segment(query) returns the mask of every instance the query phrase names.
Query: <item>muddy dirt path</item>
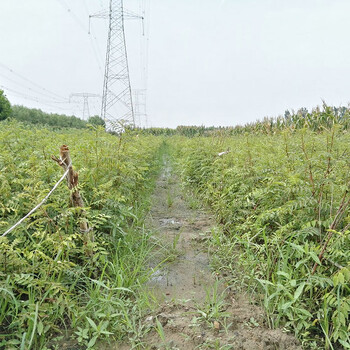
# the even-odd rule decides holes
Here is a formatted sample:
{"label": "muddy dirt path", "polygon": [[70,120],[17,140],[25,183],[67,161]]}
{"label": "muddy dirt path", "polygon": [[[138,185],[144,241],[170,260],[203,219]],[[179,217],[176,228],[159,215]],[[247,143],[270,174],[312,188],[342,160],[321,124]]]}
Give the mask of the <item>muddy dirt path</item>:
{"label": "muddy dirt path", "polygon": [[148,287],[155,295],[158,305],[156,311],[146,317],[143,321],[150,326],[150,330],[143,340],[141,348],[148,349],[252,349],[256,350],[289,349],[301,349],[294,337],[279,330],[270,330],[265,326],[264,315],[261,308],[250,303],[246,297],[230,289],[211,268],[207,242],[215,225],[214,219],[206,212],[201,209],[190,208],[182,193],[178,177],[173,173],[169,159],[165,157],[163,171],[158,180],[152,200],[152,207],[149,218],[149,224],[155,231],[164,245],[168,247],[169,261],[159,269],[156,268],[158,262],[154,262],[154,272]]}

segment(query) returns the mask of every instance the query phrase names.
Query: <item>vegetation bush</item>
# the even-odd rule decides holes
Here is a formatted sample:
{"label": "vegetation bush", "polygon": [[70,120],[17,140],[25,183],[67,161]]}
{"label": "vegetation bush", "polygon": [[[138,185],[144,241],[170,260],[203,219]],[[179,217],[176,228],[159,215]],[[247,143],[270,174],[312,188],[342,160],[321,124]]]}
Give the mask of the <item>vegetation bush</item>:
{"label": "vegetation bush", "polygon": [[[350,215],[349,211],[350,171],[349,154],[350,134],[344,130],[344,125],[325,121],[322,127],[298,129],[286,128],[274,133],[244,134],[232,137],[192,138],[175,137],[172,141],[177,150],[184,182],[189,188],[194,189],[203,200],[210,205],[224,229],[225,234],[217,244],[217,253],[220,257],[220,268],[229,270],[237,274],[237,263],[243,271],[243,283],[262,296],[262,302],[267,312],[271,327],[285,326],[293,331],[303,342],[305,348],[350,348],[350,323],[349,319],[350,303],[350,240],[349,231]],[[221,156],[217,155],[226,149],[231,151]]]}
{"label": "vegetation bush", "polygon": [[93,124],[91,125],[106,127],[105,122],[100,116],[96,115],[94,116],[89,117],[88,122],[88,124]]}
{"label": "vegetation bush", "polygon": [[3,90],[0,90],[0,121],[3,120],[7,119],[11,114],[11,107],[10,103],[5,95]]}
{"label": "vegetation bush", "polygon": [[94,231],[94,241],[85,242],[76,217],[76,209],[70,206],[68,189],[63,182],[44,205],[21,225],[5,237],[0,237],[0,349],[51,349],[60,347],[59,336],[73,336],[86,348],[93,348],[97,339],[109,338],[118,339],[131,333],[136,339],[140,331],[137,321],[146,301],[139,297],[142,284],[148,277],[147,262],[152,244],[148,233],[143,228],[143,216],[148,204],[147,195],[152,185],[152,177],[157,168],[162,139],[149,136],[136,138],[125,134],[120,137],[109,135],[101,128],[96,127],[85,130],[68,129],[64,131],[55,132],[45,128],[31,128],[11,119],[0,124],[0,235],[37,204],[48,192],[62,174],[60,167],[50,159],[51,154],[57,154],[61,144],[69,144],[74,168],[79,171],[79,189],[85,200],[87,218]]}
{"label": "vegetation bush", "polygon": [[[28,108],[23,106],[13,105],[12,110],[11,117],[21,122],[51,127],[60,128],[75,128],[79,129],[86,128],[88,123],[74,116],[61,115],[63,114],[48,113],[44,112],[39,109]],[[95,125],[102,125],[95,123],[95,119],[93,119]]]}
{"label": "vegetation bush", "polygon": [[[148,205],[147,198],[166,138],[153,135],[167,135],[166,142],[175,150],[184,184],[210,205],[223,229],[224,235],[213,237],[219,268],[243,276],[231,278],[233,283],[241,283],[261,298],[271,327],[286,327],[298,336],[306,349],[327,349],[350,348],[350,237],[350,214],[349,109],[324,106],[309,112],[305,109],[276,118],[230,128],[180,127],[176,129],[130,129],[118,137],[105,132],[101,120],[94,117],[89,126],[83,121],[52,115],[47,120],[44,112],[13,106],[14,113],[25,124],[9,118],[0,123],[0,234],[28,212],[49,190],[61,175],[61,169],[50,158],[63,143],[70,146],[74,166],[79,172],[79,188],[86,204],[86,217],[94,229],[95,241],[85,242],[80,231],[76,209],[70,206],[68,189],[62,184],[35,214],[6,237],[0,237],[0,349],[50,349],[60,347],[60,335],[74,337],[84,348],[93,349],[97,339],[106,338],[120,339],[128,334],[132,342],[142,335],[144,325],[137,322],[144,307],[148,306],[146,298],[142,298],[142,283],[148,279],[147,263],[153,242],[143,227],[143,217]],[[26,123],[30,120],[38,123],[35,128]],[[42,127],[43,123],[54,126],[54,130]]]}

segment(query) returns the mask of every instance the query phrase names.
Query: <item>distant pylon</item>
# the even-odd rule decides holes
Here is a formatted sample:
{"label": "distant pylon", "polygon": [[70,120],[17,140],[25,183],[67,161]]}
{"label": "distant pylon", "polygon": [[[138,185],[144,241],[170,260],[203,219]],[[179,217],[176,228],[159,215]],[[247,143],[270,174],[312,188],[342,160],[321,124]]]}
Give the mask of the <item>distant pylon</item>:
{"label": "distant pylon", "polygon": [[109,27],[108,36],[103,91],[101,117],[105,120],[107,128],[111,128],[115,130],[121,130],[128,125],[135,126],[135,120],[133,108],[128,64],[126,46],[124,26],[124,17],[123,0],[110,0],[109,11]]}
{"label": "distant pylon", "polygon": [[107,129],[112,129],[118,131],[124,130],[126,126],[135,126],[135,117],[133,105],[127,53],[126,46],[124,23],[124,19],[144,19],[143,17],[125,9],[123,5],[123,0],[110,0],[108,12],[103,11],[97,14],[88,16],[91,18],[108,18],[109,22],[104,79],[102,100],[101,117],[105,120]]}
{"label": "distant pylon", "polygon": [[133,92],[134,112],[136,125],[140,127],[146,127],[148,126],[146,105],[146,94],[147,90],[145,89],[134,89]]}
{"label": "distant pylon", "polygon": [[72,93],[69,100],[71,101],[71,99],[75,97],[82,98],[84,103],[83,106],[83,118],[84,120],[88,120],[90,116],[88,100],[90,98],[100,98],[101,96],[97,94],[87,93]]}

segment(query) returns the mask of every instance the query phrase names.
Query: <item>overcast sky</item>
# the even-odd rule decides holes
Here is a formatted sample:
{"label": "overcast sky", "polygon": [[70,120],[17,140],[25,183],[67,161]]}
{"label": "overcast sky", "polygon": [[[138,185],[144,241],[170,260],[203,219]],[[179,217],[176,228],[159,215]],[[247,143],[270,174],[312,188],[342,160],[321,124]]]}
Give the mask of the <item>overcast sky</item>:
{"label": "overcast sky", "polygon": [[[345,105],[350,101],[350,63],[349,22],[350,0],[124,0],[125,7],[135,12],[140,11],[145,3],[150,3],[146,25],[146,35],[142,38],[141,21],[131,20],[126,23],[126,31],[132,88],[138,89],[147,88],[147,108],[149,125],[174,127],[178,125],[232,125],[241,124],[268,116],[283,114],[286,109],[311,108],[320,104],[323,98],[330,104]],[[102,93],[104,61],[106,46],[107,24],[105,20],[95,18],[92,23],[91,34],[88,34],[88,14],[96,13],[108,7],[108,0],[0,0],[0,83],[12,103],[41,108],[46,111],[82,115],[83,102],[76,99],[70,104],[60,102],[74,92]],[[90,99],[90,113],[95,114],[100,112],[100,99]],[[146,65],[148,80],[143,79]],[[148,45],[148,61],[145,58]]]}

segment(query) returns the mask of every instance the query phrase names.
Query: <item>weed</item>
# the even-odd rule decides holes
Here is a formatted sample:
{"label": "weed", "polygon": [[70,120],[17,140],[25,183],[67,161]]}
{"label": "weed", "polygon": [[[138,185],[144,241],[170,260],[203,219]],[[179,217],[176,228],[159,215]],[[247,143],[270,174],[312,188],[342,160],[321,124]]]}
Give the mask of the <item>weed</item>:
{"label": "weed", "polygon": [[225,312],[227,305],[225,301],[225,290],[221,292],[219,291],[220,285],[219,281],[217,279],[212,286],[206,289],[206,295],[204,304],[200,306],[199,304],[197,307],[197,313],[200,315],[198,319],[203,320],[212,326],[214,321],[220,322],[224,320],[230,315],[226,312]]}
{"label": "weed", "polygon": [[173,195],[169,190],[167,193],[167,204],[168,208],[171,208],[173,206],[174,200]]}
{"label": "weed", "polygon": [[161,341],[160,348],[164,348],[165,350],[169,350],[173,349],[171,342],[167,342],[165,334],[164,329],[160,321],[156,317],[156,324],[155,328],[157,333],[159,336]]}

